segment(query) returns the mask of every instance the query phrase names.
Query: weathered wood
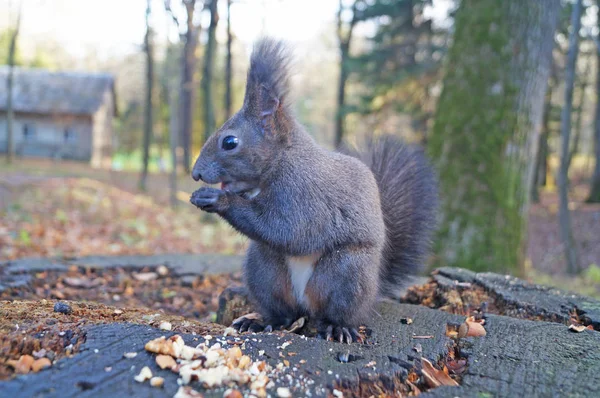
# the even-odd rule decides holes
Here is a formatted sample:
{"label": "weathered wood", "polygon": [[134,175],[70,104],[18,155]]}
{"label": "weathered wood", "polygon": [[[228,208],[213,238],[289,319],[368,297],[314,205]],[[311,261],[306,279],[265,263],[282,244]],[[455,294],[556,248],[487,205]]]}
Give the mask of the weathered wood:
{"label": "weathered wood", "polygon": [[[413,305],[391,303],[380,303],[370,324],[374,345],[354,344],[350,346],[291,334],[281,337],[275,334],[247,335],[246,351],[255,359],[259,358],[258,351],[264,349],[266,358],[272,366],[282,361],[279,352],[296,352],[295,356],[284,356],[291,364],[290,368],[275,380],[275,387],[289,386],[295,395],[303,395],[308,390],[315,396],[324,396],[334,388],[343,386],[346,392],[358,391],[361,384],[377,381],[391,386],[395,380],[402,380],[411,369],[418,369],[420,355],[434,362],[446,355],[453,342],[446,335],[446,324],[457,324],[463,321],[464,317]],[[487,337],[463,339],[459,344],[463,354],[468,356],[468,368],[459,387],[444,387],[428,391],[424,396],[499,396],[503,397],[524,396],[598,396],[600,389],[600,333],[588,330],[581,333],[572,333],[562,324],[530,321],[490,315],[486,322]],[[151,355],[142,350],[145,342],[165,333],[145,326],[122,324],[113,324],[89,328],[81,354],[60,361],[53,368],[34,375],[21,376],[0,385],[0,396],[108,396],[127,395],[131,397],[172,396],[177,389],[176,375],[157,368]],[[136,383],[133,378],[143,366],[149,366],[153,372],[165,378],[165,387],[161,390],[154,389],[147,384]],[[340,353],[349,353],[354,360],[343,364],[337,360]],[[224,389],[204,391],[205,396],[222,396]],[[137,358],[123,359],[123,352],[138,352]],[[203,340],[194,341],[194,336],[184,335],[187,344],[196,344]],[[404,317],[410,317],[414,322],[407,326],[400,321]],[[413,339],[414,335],[433,335],[432,339]],[[285,350],[277,348],[285,341],[292,341]],[[422,355],[415,351],[416,344],[422,345]],[[293,378],[291,382],[285,377],[288,373]],[[377,363],[373,366],[365,366],[372,361]]]}
{"label": "weathered wood", "polygon": [[432,278],[443,288],[456,288],[457,283],[471,283],[483,287],[496,301],[496,307],[502,308],[505,315],[516,317],[538,317],[547,321],[569,323],[570,314],[575,310],[581,319],[587,324],[591,324],[596,330],[600,331],[600,301],[573,293],[564,292],[555,288],[531,284],[514,277],[492,273],[476,273],[464,269],[447,267],[438,269]]}
{"label": "weathered wood", "polygon": [[575,396],[598,397],[600,393],[600,333],[587,330],[581,333],[570,332],[566,326],[554,323],[530,321],[499,316],[489,315],[486,325],[487,336],[483,338],[470,338],[462,343],[462,353],[468,356],[469,367],[463,377],[461,387],[450,389],[446,387],[432,390],[424,396],[496,397],[554,397]]}
{"label": "weathered wood", "polygon": [[[288,370],[276,379],[272,395],[277,387],[286,386],[297,393],[311,391],[314,396],[323,396],[336,385],[357,386],[361,381],[392,379],[405,376],[414,365],[414,360],[421,355],[412,349],[419,343],[422,347],[422,355],[432,360],[445,356],[451,341],[445,334],[447,322],[460,322],[461,317],[416,306],[385,303],[379,307],[379,312],[383,317],[375,321],[371,337],[377,344],[371,345],[331,343],[317,338],[304,338],[295,334],[280,336],[276,334],[243,335],[248,339],[245,350],[254,360],[265,358],[273,367],[284,359],[279,356],[280,352],[296,352],[295,356],[284,356],[291,364]],[[150,354],[144,351],[143,346],[149,340],[169,333],[145,326],[126,324],[113,324],[92,327],[87,330],[87,340],[81,347],[81,353],[73,357],[61,360],[52,368],[41,373],[22,376],[0,384],[0,396],[37,396],[41,397],[94,396],[119,396],[126,395],[131,397],[172,396],[177,389],[176,375],[166,370],[159,370]],[[164,390],[153,389],[147,383],[139,384],[133,379],[143,366],[149,366],[153,373],[165,378]],[[203,339],[190,335],[182,335],[188,345],[197,345]],[[357,360],[346,363],[338,361],[339,353],[347,353]],[[207,396],[223,397],[224,388],[211,391],[203,392]],[[412,325],[401,324],[400,315],[414,318]],[[432,339],[414,340],[413,335],[434,335]],[[124,352],[138,352],[134,359],[123,358]],[[279,348],[284,341],[292,341],[284,350]],[[375,361],[377,365],[365,367],[370,361]],[[293,378],[292,386],[287,378],[288,373]],[[295,388],[297,380],[304,388]],[[264,350],[264,356],[259,357],[259,350]],[[194,389],[203,390],[200,386],[194,384]],[[106,367],[112,368],[107,373]]]}
{"label": "weathered wood", "polygon": [[[330,396],[334,388],[344,391],[345,396],[362,396],[377,392],[389,396],[399,395],[409,373],[420,375],[422,367],[421,356],[435,364],[453,354],[467,359],[467,367],[461,378],[459,387],[440,387],[423,392],[424,397],[600,396],[600,332],[588,329],[580,333],[570,332],[567,326],[571,311],[576,308],[580,318],[598,329],[600,317],[600,302],[589,298],[527,283],[516,278],[489,273],[479,273],[453,268],[441,268],[432,277],[438,288],[448,293],[459,289],[486,292],[495,310],[510,316],[487,314],[485,326],[488,335],[478,338],[453,339],[446,334],[463,322],[465,317],[422,306],[387,301],[379,304],[367,326],[368,344],[347,345],[294,334],[245,334],[239,337],[246,340],[244,352],[256,360],[264,359],[274,367],[285,359],[291,364],[273,378],[274,385],[268,392],[275,397],[277,387],[289,387],[294,395]],[[174,334],[142,325],[116,323],[86,327],[87,340],[81,345],[79,353],[70,358],[61,359],[51,368],[36,374],[20,376],[0,384],[0,396],[34,396],[39,397],[104,396],[155,397],[173,396],[178,388],[176,374],[156,368],[153,356],[142,349],[146,342],[159,336]],[[242,291],[231,289],[222,295],[222,309],[251,309]],[[164,388],[159,390],[133,380],[143,366],[149,366],[154,374],[165,378]],[[209,397],[222,397],[225,389],[205,390],[196,382],[191,386]],[[187,345],[196,345],[204,340],[201,336],[182,334]],[[230,311],[219,315],[225,324],[231,321],[225,318],[240,315]],[[213,336],[211,343],[221,340],[227,348],[230,339]],[[347,364],[339,361],[340,354],[349,354],[350,360]],[[123,358],[124,352],[138,352],[134,359]],[[281,348],[282,342],[291,342],[285,349]],[[545,321],[534,321],[520,318],[541,319]],[[415,338],[415,336],[433,336],[429,338]],[[246,386],[241,392],[249,394]]]}

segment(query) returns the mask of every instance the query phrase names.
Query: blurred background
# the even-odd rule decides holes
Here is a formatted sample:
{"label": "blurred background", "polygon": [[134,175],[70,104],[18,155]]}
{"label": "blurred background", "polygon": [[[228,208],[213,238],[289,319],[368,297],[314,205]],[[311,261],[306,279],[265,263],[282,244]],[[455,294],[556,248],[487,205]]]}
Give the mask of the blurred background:
{"label": "blurred background", "polygon": [[599,8],[596,0],[243,0],[0,0],[0,261],[26,257],[174,253],[243,253],[247,241],[218,219],[199,212],[187,200],[197,186],[188,173],[205,139],[241,106],[249,55],[255,40],[265,34],[288,41],[294,50],[294,98],[297,115],[319,143],[332,149],[342,142],[357,144],[366,136],[390,133],[424,146],[438,170],[442,200],[439,229],[429,267],[456,266],[482,271],[504,272],[589,295],[600,296],[600,71]]}

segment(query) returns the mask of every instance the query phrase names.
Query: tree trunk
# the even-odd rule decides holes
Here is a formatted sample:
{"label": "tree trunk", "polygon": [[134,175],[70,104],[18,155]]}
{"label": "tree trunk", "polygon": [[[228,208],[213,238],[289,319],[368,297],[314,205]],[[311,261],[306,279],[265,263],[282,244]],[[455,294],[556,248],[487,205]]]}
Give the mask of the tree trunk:
{"label": "tree trunk", "polygon": [[184,37],[184,53],[181,59],[182,69],[181,87],[180,91],[181,121],[181,145],[183,148],[182,164],[185,172],[189,173],[191,169],[191,150],[192,144],[191,139],[193,128],[193,116],[194,96],[195,92],[194,88],[193,77],[196,64],[196,50],[198,39],[200,29],[194,24],[193,20],[196,0],[188,0],[183,2],[186,9],[186,31]]}
{"label": "tree trunk", "polygon": [[537,154],[534,172],[534,180],[533,178],[531,197],[532,202],[537,203],[539,202],[539,188],[546,185],[546,184],[548,149],[548,141],[550,124],[552,109],[553,79],[549,79],[548,87],[545,97],[542,127],[539,137]]}
{"label": "tree trunk", "polygon": [[569,148],[571,128],[571,118],[573,102],[573,94],[577,60],[579,39],[579,32],[581,24],[581,16],[582,0],[577,0],[573,7],[571,19],[571,32],[569,36],[569,46],[568,50],[565,74],[565,97],[564,104],[561,115],[561,137],[560,166],[558,175],[559,195],[559,230],[569,273],[574,274],[578,271],[578,261],[576,248],[573,238],[570,217],[570,212],[568,206],[568,186]]}
{"label": "tree trunk", "polygon": [[227,120],[231,117],[232,113],[232,49],[233,35],[231,31],[231,21],[230,16],[231,12],[231,4],[232,0],[227,0],[227,39],[225,77],[225,105],[224,103],[225,111],[225,120]]}
{"label": "tree trunk", "polygon": [[215,126],[215,120],[212,93],[212,87],[214,60],[216,47],[216,29],[219,17],[218,15],[217,4],[218,0],[210,0],[209,6],[210,16],[210,24],[208,30],[208,36],[204,59],[204,66],[202,80],[203,99],[205,127],[204,142],[214,132]]}
{"label": "tree trunk", "polygon": [[171,170],[169,178],[170,198],[170,203],[172,208],[176,208],[178,204],[177,193],[177,169],[178,165],[177,156],[178,121],[179,109],[177,102],[178,95],[177,94],[177,90],[170,84],[168,84],[169,116],[169,143],[171,159]]}
{"label": "tree trunk", "polygon": [[356,0],[352,7],[352,19],[344,30],[344,24],[342,19],[343,13],[345,7],[342,0],[340,0],[337,17],[337,34],[340,52],[340,70],[337,94],[337,109],[335,119],[335,134],[334,141],[335,147],[339,147],[343,140],[345,131],[345,127],[344,123],[346,114],[345,106],[346,88],[349,75],[349,69],[350,47],[353,29],[356,23]]}
{"label": "tree trunk", "polygon": [[7,122],[7,163],[11,164],[14,158],[15,148],[14,141],[14,129],[13,122],[14,118],[13,101],[14,69],[17,40],[20,30],[22,3],[22,1],[19,6],[15,28],[11,35],[7,62],[9,69],[7,79],[7,100],[6,104]]}
{"label": "tree trunk", "polygon": [[589,53],[586,60],[586,65],[583,74],[580,75],[580,79],[578,103],[575,119],[575,129],[571,147],[568,157],[567,169],[569,169],[573,158],[579,151],[579,145],[581,137],[583,124],[583,109],[585,101],[585,96],[589,82],[589,78],[591,71],[592,58],[592,53]]}
{"label": "tree trunk", "polygon": [[[590,186],[590,193],[587,201],[591,203],[600,203],[600,31],[599,29],[596,39],[597,62],[596,81],[596,101],[595,114],[594,139],[595,165]],[[598,11],[597,20],[598,28],[600,28],[600,1],[598,1]]]}
{"label": "tree trunk", "polygon": [[442,222],[436,246],[439,262],[449,265],[467,267],[475,270],[520,271],[526,242],[526,224],[540,128],[542,120],[545,94],[550,73],[551,56],[560,7],[560,0],[533,0],[525,2],[520,0],[463,0],[456,15],[454,40],[448,54],[443,90],[438,103],[434,127],[429,142],[429,149],[439,171],[442,206]]}
{"label": "tree trunk", "polygon": [[151,0],[147,0],[146,17],[146,32],[144,42],[144,47],[146,55],[146,83],[145,104],[144,123],[143,146],[143,163],[142,172],[139,185],[140,190],[146,191],[147,187],[147,179],[149,162],[150,148],[152,139],[153,117],[152,101],[154,68],[153,61],[152,34],[152,30],[150,26],[151,4]]}

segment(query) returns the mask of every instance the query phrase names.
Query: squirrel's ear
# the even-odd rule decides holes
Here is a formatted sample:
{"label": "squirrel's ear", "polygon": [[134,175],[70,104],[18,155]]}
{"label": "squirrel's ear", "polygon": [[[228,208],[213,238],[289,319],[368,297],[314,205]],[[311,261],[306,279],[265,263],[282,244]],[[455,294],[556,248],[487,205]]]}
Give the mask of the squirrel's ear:
{"label": "squirrel's ear", "polygon": [[279,99],[269,90],[262,84],[259,88],[257,110],[265,134],[273,134],[275,126],[275,118],[281,104]]}
{"label": "squirrel's ear", "polygon": [[261,122],[263,133],[267,136],[285,137],[291,127],[289,111],[286,101],[289,90],[289,79],[288,66],[290,61],[284,43],[265,38],[260,40],[255,44],[250,61],[244,103],[246,115]]}

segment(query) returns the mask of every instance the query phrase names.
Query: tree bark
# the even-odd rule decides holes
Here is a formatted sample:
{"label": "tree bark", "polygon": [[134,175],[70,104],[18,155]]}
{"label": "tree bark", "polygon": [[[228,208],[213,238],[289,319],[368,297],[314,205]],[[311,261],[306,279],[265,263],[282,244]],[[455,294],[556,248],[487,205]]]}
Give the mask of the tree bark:
{"label": "tree bark", "polygon": [[183,56],[181,59],[182,69],[180,94],[181,118],[181,145],[183,148],[182,164],[185,172],[189,173],[191,169],[191,155],[193,123],[193,115],[194,97],[195,93],[193,79],[194,72],[196,65],[196,50],[200,31],[200,27],[195,25],[193,19],[195,10],[196,0],[183,0],[186,11],[186,31],[183,37],[184,43]]}
{"label": "tree bark", "polygon": [[217,7],[218,0],[210,0],[209,6],[210,16],[210,24],[208,28],[208,36],[204,59],[204,64],[202,80],[203,99],[205,128],[204,140],[205,142],[214,131],[215,127],[215,120],[212,93],[212,85],[215,53],[216,47],[216,30],[219,17]]}
{"label": "tree bark", "polygon": [[6,105],[7,121],[7,163],[11,164],[14,158],[15,151],[14,138],[14,122],[13,97],[14,75],[15,58],[17,41],[20,30],[22,5],[22,1],[19,6],[15,28],[11,35],[10,40],[7,63],[9,68],[7,79],[7,101]]}
{"label": "tree bark", "polygon": [[144,48],[146,55],[146,85],[145,102],[144,123],[143,146],[143,163],[141,176],[139,186],[140,190],[146,191],[147,187],[147,180],[150,151],[150,147],[152,139],[153,117],[153,103],[152,99],[153,87],[154,67],[152,41],[152,30],[150,25],[151,5],[151,0],[147,0],[146,17],[146,32],[144,42]]}
{"label": "tree bark", "polygon": [[576,249],[572,234],[570,215],[568,204],[568,179],[569,157],[569,148],[571,129],[571,118],[573,103],[573,96],[577,59],[579,48],[579,32],[581,25],[581,16],[582,0],[578,0],[574,3],[571,19],[571,31],[569,37],[569,45],[565,73],[565,95],[564,104],[561,115],[561,137],[560,166],[558,175],[559,195],[559,232],[569,273],[574,274],[578,271],[578,258]]}
{"label": "tree bark", "polygon": [[[591,203],[600,203],[600,30],[599,30],[596,37],[597,64],[596,79],[596,101],[595,114],[594,139],[595,165],[590,186],[590,192],[587,201]],[[600,29],[600,1],[597,2],[598,7],[597,24]]]}
{"label": "tree bark", "polygon": [[349,68],[350,48],[352,37],[354,27],[357,21],[356,14],[356,6],[357,2],[355,1],[352,7],[352,18],[345,30],[342,18],[345,7],[342,0],[340,0],[337,16],[337,36],[339,44],[340,56],[340,70],[337,93],[337,109],[335,119],[335,134],[334,141],[335,147],[339,147],[343,140],[345,131],[345,125],[344,125],[346,113],[345,106],[346,88],[349,75]]}
{"label": "tree bark", "polygon": [[454,40],[448,54],[443,90],[438,103],[434,126],[429,142],[429,149],[438,169],[442,200],[442,221],[436,248],[441,264],[466,267],[476,270],[520,271],[526,243],[526,225],[540,129],[542,120],[545,94],[550,73],[551,56],[560,7],[560,0],[533,0],[525,2],[518,0],[463,0],[456,15]]}
{"label": "tree bark", "polygon": [[227,120],[231,117],[232,113],[232,49],[233,35],[231,29],[231,21],[230,17],[231,13],[231,6],[232,0],[227,0],[227,39],[226,56],[225,79],[225,98],[224,102],[225,112],[225,119]]}

